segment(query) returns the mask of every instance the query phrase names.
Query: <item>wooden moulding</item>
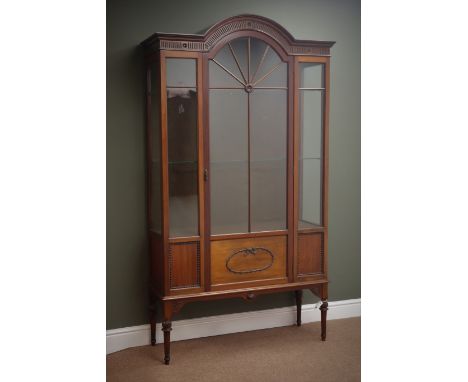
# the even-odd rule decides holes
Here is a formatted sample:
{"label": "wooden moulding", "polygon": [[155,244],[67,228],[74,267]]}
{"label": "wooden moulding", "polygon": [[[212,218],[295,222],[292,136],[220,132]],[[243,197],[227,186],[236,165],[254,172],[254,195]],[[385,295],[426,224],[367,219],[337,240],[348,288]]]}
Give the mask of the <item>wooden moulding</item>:
{"label": "wooden moulding", "polygon": [[217,23],[207,30],[206,34],[186,34],[156,33],[141,43],[145,50],[146,56],[151,56],[155,51],[162,50],[208,52],[222,40],[226,36],[237,32],[250,31],[257,31],[270,37],[286,49],[287,55],[300,55],[329,56],[331,48],[335,42],[329,41],[296,40],[289,32],[276,22],[270,19],[261,16],[245,14],[228,18]]}
{"label": "wooden moulding", "polygon": [[270,285],[247,286],[245,287],[239,286],[235,288],[227,290],[213,290],[209,292],[193,293],[188,292],[188,293],[178,295],[158,296],[164,302],[186,303],[196,301],[201,301],[214,300],[226,298],[238,298],[251,299],[263,294],[269,294],[274,293],[307,289],[313,290],[315,288],[320,291],[328,285],[328,281],[323,278],[317,278],[316,280]]}

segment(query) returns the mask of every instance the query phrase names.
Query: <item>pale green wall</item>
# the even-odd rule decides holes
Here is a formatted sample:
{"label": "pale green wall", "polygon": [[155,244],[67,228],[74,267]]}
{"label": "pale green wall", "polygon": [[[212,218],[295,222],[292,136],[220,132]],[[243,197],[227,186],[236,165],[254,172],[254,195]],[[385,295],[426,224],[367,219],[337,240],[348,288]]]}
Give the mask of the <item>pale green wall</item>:
{"label": "pale green wall", "polygon": [[[244,13],[258,14],[276,20],[298,39],[332,40],[337,42],[332,49],[330,139],[329,256],[330,301],[360,297],[360,2],[355,0],[299,0],[171,1],[134,0],[130,1],[108,1],[107,8],[107,329],[143,324],[147,322],[147,302],[148,264],[145,224],[144,98],[142,53],[138,44],[154,32],[198,33],[223,18]],[[241,300],[229,300],[188,304],[175,319],[236,312],[292,305],[294,301],[291,292],[259,297],[256,301],[248,303]],[[316,300],[306,291],[304,303]]]}

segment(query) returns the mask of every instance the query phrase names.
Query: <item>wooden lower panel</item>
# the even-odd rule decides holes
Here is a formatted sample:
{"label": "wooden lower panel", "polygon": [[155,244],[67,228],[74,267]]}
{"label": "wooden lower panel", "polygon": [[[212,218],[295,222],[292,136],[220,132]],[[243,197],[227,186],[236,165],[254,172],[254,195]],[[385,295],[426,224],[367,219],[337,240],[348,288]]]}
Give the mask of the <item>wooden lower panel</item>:
{"label": "wooden lower panel", "polygon": [[169,262],[170,274],[170,288],[172,289],[181,288],[200,287],[200,242],[190,242],[188,243],[171,243],[170,246]]}
{"label": "wooden lower panel", "polygon": [[298,277],[303,276],[315,275],[323,273],[323,257],[324,253],[323,248],[323,233],[308,233],[306,234],[299,234],[298,237],[297,262],[297,271]]}
{"label": "wooden lower panel", "polygon": [[276,279],[286,277],[286,248],[287,236],[276,236],[272,237],[264,237],[241,239],[217,240],[211,242],[211,282],[213,285],[243,283],[241,282],[271,279]]}

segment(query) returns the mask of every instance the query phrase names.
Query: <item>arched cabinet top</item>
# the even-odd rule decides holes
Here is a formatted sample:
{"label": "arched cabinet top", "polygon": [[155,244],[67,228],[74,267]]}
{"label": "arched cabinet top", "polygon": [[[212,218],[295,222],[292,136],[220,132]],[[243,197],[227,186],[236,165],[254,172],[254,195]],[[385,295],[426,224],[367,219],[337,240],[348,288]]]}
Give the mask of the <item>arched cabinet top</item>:
{"label": "arched cabinet top", "polygon": [[262,34],[267,36],[278,44],[284,51],[286,55],[292,55],[330,56],[330,49],[334,42],[330,41],[297,40],[284,28],[273,20],[261,16],[253,15],[240,15],[225,19],[217,23],[207,30],[205,34],[186,34],[156,33],[142,42],[146,55],[150,55],[159,50],[172,50],[202,52],[210,52],[213,48],[237,35],[244,35],[250,31],[256,34]]}

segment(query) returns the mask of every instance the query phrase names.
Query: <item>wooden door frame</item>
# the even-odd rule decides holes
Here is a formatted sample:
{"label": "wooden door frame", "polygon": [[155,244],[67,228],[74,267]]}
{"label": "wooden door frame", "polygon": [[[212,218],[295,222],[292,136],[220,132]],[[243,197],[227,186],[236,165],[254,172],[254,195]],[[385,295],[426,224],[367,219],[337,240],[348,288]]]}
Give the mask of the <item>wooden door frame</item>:
{"label": "wooden door frame", "polygon": [[294,56],[289,55],[284,51],[284,47],[279,44],[272,38],[260,32],[251,31],[247,32],[235,32],[220,40],[209,52],[203,53],[203,88],[205,100],[204,119],[204,137],[205,141],[204,152],[205,168],[210,175],[209,143],[209,62],[223,46],[234,39],[245,37],[259,38],[271,47],[287,65],[287,106],[286,127],[287,131],[286,140],[286,152],[287,156],[286,167],[286,229],[278,230],[229,234],[211,235],[211,214],[210,191],[210,181],[206,182],[205,191],[205,291],[211,290],[211,241],[238,238],[249,238],[280,235],[287,235],[287,263],[286,267],[288,282],[292,282],[294,278],[294,266],[295,236],[293,220],[294,216],[294,122],[294,67],[295,63]]}
{"label": "wooden door frame", "polygon": [[[299,87],[300,76],[299,67],[299,63],[319,63],[324,65],[324,103],[322,106],[323,113],[322,128],[322,151],[323,155],[322,168],[322,196],[321,205],[322,209],[321,213],[322,223],[320,227],[301,230],[301,233],[305,232],[309,233],[318,232],[322,232],[323,236],[323,269],[325,277],[328,279],[328,200],[329,178],[329,115],[330,93],[330,57],[302,56],[294,56],[294,71],[295,75],[294,84],[294,181],[294,240],[296,252],[299,232],[298,228],[299,214],[299,163],[300,129],[299,100],[299,96],[300,92]],[[297,280],[297,270],[298,256],[295,252],[294,261],[294,280]]]}
{"label": "wooden door frame", "polygon": [[[164,264],[165,274],[170,274],[169,253],[171,243],[192,242],[200,242],[200,287],[177,290],[171,290],[168,277],[165,278],[164,291],[166,295],[183,294],[201,292],[205,291],[205,246],[205,206],[204,189],[205,185],[204,178],[204,130],[203,126],[204,118],[203,63],[202,53],[196,52],[163,50],[160,53],[160,75],[161,111],[160,115],[161,119],[161,137],[162,189],[163,211],[162,232],[163,242]],[[167,104],[166,63],[167,58],[196,59],[196,79],[197,99],[197,146],[198,164],[197,173],[198,185],[197,189],[198,193],[198,229],[199,235],[187,237],[170,237],[169,223],[169,170],[168,147]]]}

